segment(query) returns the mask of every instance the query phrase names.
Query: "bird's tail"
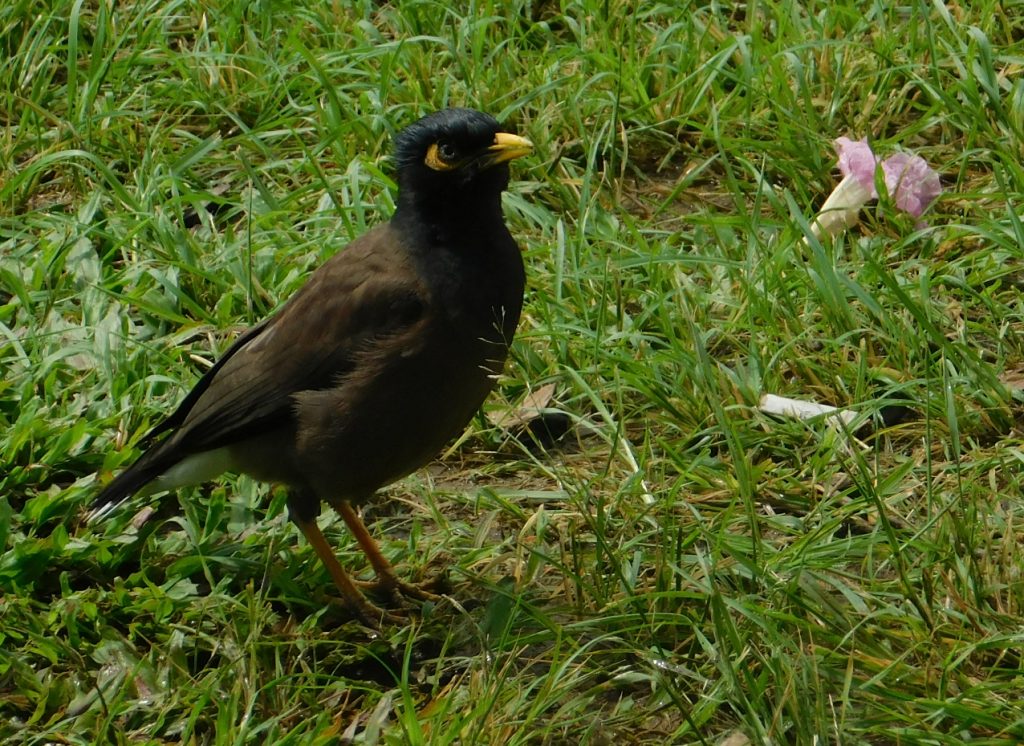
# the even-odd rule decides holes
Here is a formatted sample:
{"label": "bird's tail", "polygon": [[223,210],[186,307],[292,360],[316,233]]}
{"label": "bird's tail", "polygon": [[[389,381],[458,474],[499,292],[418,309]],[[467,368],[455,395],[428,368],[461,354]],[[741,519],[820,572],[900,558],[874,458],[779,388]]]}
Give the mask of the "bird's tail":
{"label": "bird's tail", "polygon": [[104,518],[162,474],[169,465],[166,458],[161,458],[160,447],[144,454],[137,461],[107,484],[93,500],[91,509],[86,518],[86,522],[95,522]]}

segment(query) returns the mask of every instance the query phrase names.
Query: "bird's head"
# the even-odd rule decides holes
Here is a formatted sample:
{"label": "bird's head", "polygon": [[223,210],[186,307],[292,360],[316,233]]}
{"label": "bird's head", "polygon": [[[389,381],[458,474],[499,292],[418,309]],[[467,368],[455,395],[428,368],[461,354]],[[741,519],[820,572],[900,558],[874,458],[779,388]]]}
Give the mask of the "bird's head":
{"label": "bird's head", "polygon": [[395,156],[398,172],[400,200],[412,198],[419,202],[448,203],[483,200],[496,201],[509,182],[508,162],[531,152],[533,147],[529,140],[504,131],[493,117],[475,110],[455,108],[439,111],[423,118],[403,130],[396,139]]}

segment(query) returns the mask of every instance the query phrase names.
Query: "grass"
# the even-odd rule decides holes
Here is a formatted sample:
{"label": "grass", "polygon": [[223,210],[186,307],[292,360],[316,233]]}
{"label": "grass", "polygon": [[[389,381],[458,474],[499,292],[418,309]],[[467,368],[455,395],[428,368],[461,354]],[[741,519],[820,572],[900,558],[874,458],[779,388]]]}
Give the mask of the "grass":
{"label": "grass", "polygon": [[[12,1],[0,8],[0,710],[0,735],[6,743],[713,744],[998,744],[1024,741],[1024,496],[1021,437],[1024,306],[1021,300],[1024,17],[1013,2],[881,4],[543,2],[239,3]],[[134,458],[136,443],[243,329],[281,304],[314,267],[392,211],[394,182],[387,156],[393,134],[423,113],[449,104],[489,110],[539,145],[534,157],[517,163],[505,213],[526,254],[531,287],[511,362],[487,410],[513,405],[548,383],[570,435],[547,448],[521,443],[481,416],[435,465],[387,489],[365,516],[407,578],[448,572],[452,598],[376,636],[333,606],[329,579],[287,518],[283,493],[239,476],[131,506],[95,528],[81,519],[99,484]],[[836,182],[832,139],[869,136],[879,152],[916,151],[941,172],[945,191],[921,228],[883,199],[845,236],[804,244],[807,222]],[[763,392],[855,409],[858,436],[817,422],[775,419],[756,410]],[[347,568],[366,566],[341,521],[325,514],[322,523]]]}

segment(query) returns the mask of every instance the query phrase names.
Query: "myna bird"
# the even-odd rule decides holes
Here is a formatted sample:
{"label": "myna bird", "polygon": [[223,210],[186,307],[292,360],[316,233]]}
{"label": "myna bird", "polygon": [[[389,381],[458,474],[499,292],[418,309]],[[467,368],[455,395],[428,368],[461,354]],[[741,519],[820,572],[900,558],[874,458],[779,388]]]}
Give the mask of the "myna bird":
{"label": "myna bird", "polygon": [[177,410],[153,429],[142,441],[147,451],[97,495],[92,517],[102,515],[134,494],[150,494],[210,480],[224,472],[243,472],[263,481],[287,484],[289,513],[328,570],[344,599],[367,621],[378,621],[384,612],[370,603],[338,562],[316,522],[322,500],[338,510],[368,558],[383,589],[423,597],[430,595],[399,579],[355,510],[382,487],[424,466],[465,427],[493,387],[503,367],[520,315],[525,279],[520,251],[504,223],[500,199],[510,180],[508,162],[533,150],[530,141],[505,131],[493,117],[470,109],[449,109],[426,116],[397,135],[395,153],[399,189],[394,217],[349,244],[312,274],[307,283],[273,315],[243,333],[182,401]]}

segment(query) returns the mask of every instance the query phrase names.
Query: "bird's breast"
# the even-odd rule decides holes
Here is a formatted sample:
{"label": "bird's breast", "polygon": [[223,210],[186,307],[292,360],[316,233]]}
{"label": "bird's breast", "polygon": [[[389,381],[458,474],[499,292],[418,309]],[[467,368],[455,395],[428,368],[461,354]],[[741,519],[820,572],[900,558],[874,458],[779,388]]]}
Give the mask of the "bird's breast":
{"label": "bird's breast", "polygon": [[[314,489],[324,499],[362,500],[384,485],[425,465],[449,442],[461,433],[493,387],[503,367],[520,314],[524,285],[524,270],[519,250],[502,223],[499,230],[472,232],[458,244],[416,244],[407,255],[423,301],[419,318],[402,332],[376,340],[361,350],[350,370],[330,388],[297,394],[298,456]],[[407,247],[412,244],[407,227],[399,223],[397,228]]]}
{"label": "bird's breast", "polygon": [[364,499],[381,487],[424,466],[450,441],[460,434],[491,391],[507,357],[508,347],[504,330],[491,323],[460,323],[460,315],[438,314],[403,338],[390,340],[386,349],[365,351],[354,370],[331,388],[297,395],[298,455],[316,491],[325,499],[340,497],[355,501]]}

